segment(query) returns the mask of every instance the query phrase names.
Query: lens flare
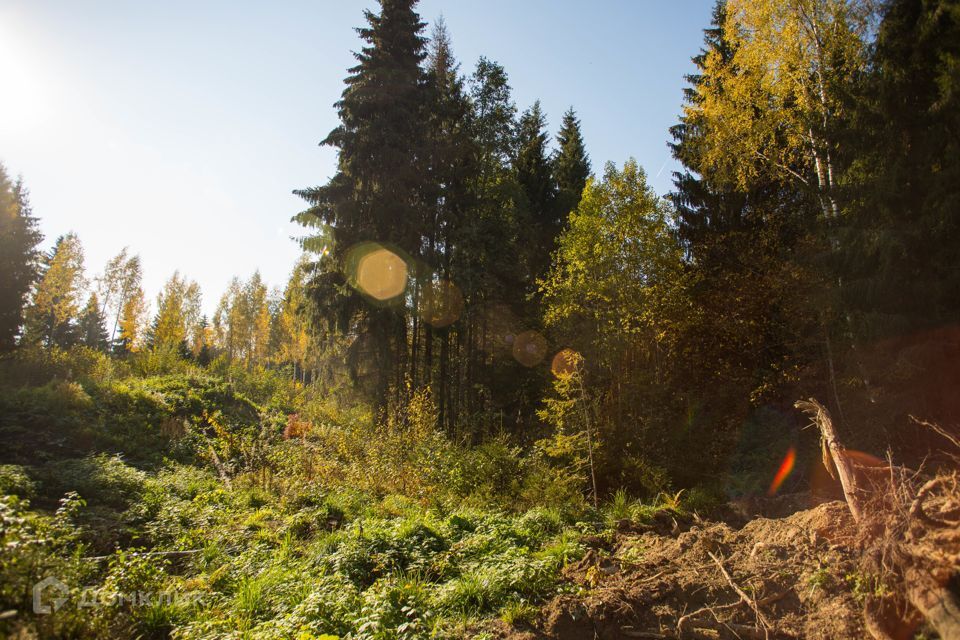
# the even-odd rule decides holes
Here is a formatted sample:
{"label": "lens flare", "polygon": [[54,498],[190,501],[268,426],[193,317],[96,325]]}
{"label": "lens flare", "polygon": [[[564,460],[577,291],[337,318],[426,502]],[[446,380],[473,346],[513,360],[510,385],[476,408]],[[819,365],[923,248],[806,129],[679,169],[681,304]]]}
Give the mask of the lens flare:
{"label": "lens flare", "polygon": [[767,493],[771,496],[775,495],[783,483],[791,473],[794,468],[796,460],[796,454],[795,447],[791,446],[787,452],[773,480]]}
{"label": "lens flare", "polygon": [[528,367],[533,367],[540,363],[546,355],[547,351],[547,343],[545,338],[535,330],[528,330],[516,336],[513,340],[512,353],[514,358],[522,365]]}
{"label": "lens flare", "polygon": [[887,467],[888,463],[881,459],[868,453],[849,449],[845,449],[843,455],[852,462],[855,467],[864,468]]}
{"label": "lens flare", "polygon": [[[851,467],[859,482],[869,486],[889,482],[890,475],[889,462],[865,452],[845,448],[840,454]],[[810,474],[810,483],[811,493],[819,497],[829,499],[843,499],[842,485],[836,476],[836,468],[828,452],[828,459],[823,463],[818,455]],[[823,465],[829,463],[829,469]]]}
{"label": "lens flare", "polygon": [[437,329],[451,325],[460,318],[464,307],[462,294],[457,286],[451,280],[437,280],[429,282],[425,285],[421,294],[420,307],[420,313],[424,320]]}
{"label": "lens flare", "polygon": [[551,365],[551,370],[554,375],[558,377],[570,375],[574,373],[581,360],[580,354],[574,350],[569,348],[565,348],[554,355]]}
{"label": "lens flare", "polygon": [[376,243],[365,243],[350,248],[345,261],[345,270],[349,281],[357,289],[377,301],[386,302],[398,297],[405,291],[408,278],[408,266],[404,258],[393,251]]}

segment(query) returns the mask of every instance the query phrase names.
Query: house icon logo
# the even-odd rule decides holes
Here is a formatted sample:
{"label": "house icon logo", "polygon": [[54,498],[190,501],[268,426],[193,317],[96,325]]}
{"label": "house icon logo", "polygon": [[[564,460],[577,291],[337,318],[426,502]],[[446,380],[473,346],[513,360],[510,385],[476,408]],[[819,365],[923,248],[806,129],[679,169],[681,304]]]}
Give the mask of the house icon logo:
{"label": "house icon logo", "polygon": [[[58,579],[54,577],[47,577],[34,585],[32,592],[33,598],[33,611],[37,614],[49,614],[55,612],[66,603],[69,590],[68,586]],[[51,597],[45,599],[45,592],[49,592]]]}

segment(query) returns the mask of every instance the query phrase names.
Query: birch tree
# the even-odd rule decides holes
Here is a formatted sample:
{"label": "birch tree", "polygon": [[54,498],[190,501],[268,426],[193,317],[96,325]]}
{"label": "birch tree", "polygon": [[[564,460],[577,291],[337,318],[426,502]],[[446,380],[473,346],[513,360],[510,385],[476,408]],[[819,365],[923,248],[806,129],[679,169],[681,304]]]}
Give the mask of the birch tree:
{"label": "birch tree", "polygon": [[25,315],[27,341],[42,343],[46,346],[67,346],[75,340],[76,326],[80,310],[81,297],[86,286],[83,249],[76,234],[70,233],[59,238],[50,253],[44,258],[43,275],[33,295],[32,302]]}
{"label": "birch tree", "polygon": [[118,326],[119,336],[116,342],[116,347],[119,351],[134,352],[138,351],[143,347],[146,320],[148,311],[147,301],[142,288],[138,284],[127,296],[121,310]]}
{"label": "birch tree", "polygon": [[109,332],[109,339],[112,344],[115,340],[120,326],[123,313],[129,299],[140,286],[142,278],[142,266],[138,255],[129,256],[126,246],[121,252],[109,260],[105,266],[103,274],[96,279],[98,297],[101,305],[101,313],[107,321]]}
{"label": "birch tree", "polygon": [[704,150],[706,163],[713,164],[744,188],[769,169],[790,177],[815,195],[825,218],[836,218],[840,212],[836,197],[838,171],[836,160],[839,142],[838,132],[845,116],[844,93],[866,66],[866,35],[872,14],[870,5],[860,0],[728,0],[724,30],[733,47],[733,59],[726,59],[717,52],[708,53],[705,71],[720,82],[698,85],[699,99],[686,105],[686,117],[698,119],[710,130]]}
{"label": "birch tree", "polygon": [[201,316],[201,297],[199,287],[195,281],[189,281],[175,272],[158,297],[157,302],[158,307],[153,338],[154,345],[161,347],[174,347],[187,346],[194,336],[200,324]]}

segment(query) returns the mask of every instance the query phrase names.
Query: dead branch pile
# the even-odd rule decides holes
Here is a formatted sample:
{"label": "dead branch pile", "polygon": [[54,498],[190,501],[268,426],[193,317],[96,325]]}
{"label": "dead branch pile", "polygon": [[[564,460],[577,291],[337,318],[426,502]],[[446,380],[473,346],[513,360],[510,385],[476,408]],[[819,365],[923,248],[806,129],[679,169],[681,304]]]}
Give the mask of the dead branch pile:
{"label": "dead branch pile", "polygon": [[[862,465],[841,443],[827,409],[814,399],[797,402],[795,406],[809,415],[820,431],[826,469],[840,481],[849,510],[858,526],[859,540],[865,571],[877,578],[877,586],[865,602],[866,627],[876,640],[894,640],[910,636],[925,618],[943,640],[960,640],[960,480],[956,469],[936,471],[931,477],[890,464],[882,467]],[[954,438],[935,425],[926,424],[952,442]]]}

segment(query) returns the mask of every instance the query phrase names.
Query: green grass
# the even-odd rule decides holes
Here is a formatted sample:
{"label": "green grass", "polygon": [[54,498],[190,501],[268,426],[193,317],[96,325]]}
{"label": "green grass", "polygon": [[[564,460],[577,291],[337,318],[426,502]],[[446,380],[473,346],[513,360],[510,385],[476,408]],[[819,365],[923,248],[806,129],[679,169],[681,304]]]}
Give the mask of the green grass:
{"label": "green grass", "polygon": [[[356,425],[349,416],[337,424],[328,406],[270,372],[237,373],[229,383],[211,371],[148,357],[123,365],[80,351],[33,355],[28,386],[3,386],[18,379],[0,365],[0,433],[9,444],[0,473],[2,532],[0,611],[30,609],[30,588],[39,576],[56,575],[72,586],[90,585],[103,594],[165,593],[190,597],[135,606],[108,606],[82,610],[69,602],[56,616],[0,619],[0,636],[174,638],[182,640],[237,638],[314,640],[349,635],[354,639],[455,638],[497,616],[517,625],[531,621],[539,604],[558,590],[562,568],[585,554],[580,539],[597,515],[585,509],[582,494],[548,490],[551,482],[570,488],[573,479],[556,468],[547,473],[516,446],[498,441],[471,450],[432,432],[418,440]],[[282,439],[285,416],[294,410],[325,425],[306,441]],[[189,551],[183,556],[142,555],[142,551]],[[72,372],[75,382],[62,382],[60,371]]]}
{"label": "green grass", "polygon": [[[112,574],[92,578],[112,584],[121,579],[129,589],[145,583],[174,593],[196,591],[201,595],[196,605],[157,604],[125,612],[98,613],[85,622],[82,611],[65,611],[59,619],[71,621],[70,631],[79,637],[95,637],[104,627],[150,638],[174,634],[181,639],[212,639],[238,633],[238,637],[269,638],[340,636],[351,630],[356,638],[456,637],[455,629],[476,620],[497,616],[517,624],[532,620],[537,605],[555,591],[562,567],[584,555],[579,531],[555,509],[538,508],[521,513],[476,509],[447,513],[394,498],[357,500],[348,517],[332,504],[346,504],[335,495],[304,503],[303,509],[291,512],[290,502],[277,497],[251,500],[247,488],[226,489],[201,476],[167,466],[140,479],[153,504],[150,518],[141,525],[162,548],[197,548],[202,551],[175,568],[149,558],[119,560]],[[332,509],[342,520],[333,530],[327,528]],[[66,560],[67,548],[47,558],[52,563]],[[293,528],[290,523],[314,521],[318,526]]]}

